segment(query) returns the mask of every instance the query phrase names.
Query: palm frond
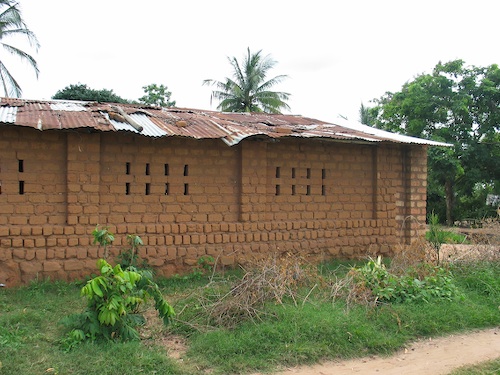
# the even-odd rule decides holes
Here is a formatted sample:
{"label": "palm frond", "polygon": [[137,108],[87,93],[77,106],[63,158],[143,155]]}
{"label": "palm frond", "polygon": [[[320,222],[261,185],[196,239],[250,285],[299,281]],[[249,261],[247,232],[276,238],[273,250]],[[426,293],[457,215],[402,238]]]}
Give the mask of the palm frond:
{"label": "palm frond", "polygon": [[[0,60],[0,79],[2,82],[4,93],[7,97],[21,97],[22,93],[21,87],[9,71]],[[9,89],[10,86],[10,91]]]}
{"label": "palm frond", "polygon": [[32,56],[25,52],[13,46],[7,44],[1,43],[0,44],[1,46],[11,54],[14,56],[18,57],[22,60],[24,60],[28,62],[30,66],[34,69],[37,77],[39,73],[39,69],[36,61]]}
{"label": "palm frond", "polygon": [[[22,60],[27,62],[35,71],[37,78],[39,73],[37,62],[31,55],[16,47],[4,42],[6,38],[17,36],[25,37],[33,48],[39,49],[39,43],[34,33],[28,29],[22,17],[18,2],[13,0],[0,0],[0,9],[3,9],[0,13],[0,45],[8,52],[12,55],[18,57]],[[21,96],[22,92],[20,86],[6,67],[4,62],[0,61],[0,78],[6,96]]]}

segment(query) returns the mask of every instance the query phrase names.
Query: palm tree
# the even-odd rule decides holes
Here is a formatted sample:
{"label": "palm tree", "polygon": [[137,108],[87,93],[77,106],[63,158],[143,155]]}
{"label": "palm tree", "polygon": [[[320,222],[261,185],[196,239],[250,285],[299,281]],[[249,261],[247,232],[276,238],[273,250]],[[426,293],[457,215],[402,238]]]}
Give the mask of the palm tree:
{"label": "palm tree", "polygon": [[364,106],[362,102],[359,111],[359,116],[360,114],[359,121],[362,125],[363,124],[370,126],[373,126],[374,121],[373,110],[372,108]]}
{"label": "palm tree", "polygon": [[[37,78],[39,70],[35,59],[29,54],[18,48],[3,42],[6,38],[19,36],[24,37],[29,41],[30,45],[38,49],[39,45],[38,41],[34,33],[28,29],[22,17],[18,2],[11,0],[0,0],[0,44],[4,50],[28,63],[35,71]],[[0,59],[0,80],[2,84],[5,96],[21,97],[22,92],[21,87],[12,75],[5,65],[3,59]]]}
{"label": "palm tree", "polygon": [[212,91],[211,100],[214,98],[221,101],[216,109],[223,111],[230,112],[255,112],[280,113],[280,109],[291,109],[285,101],[289,98],[290,94],[282,92],[268,91],[288,76],[280,75],[266,81],[265,79],[268,72],[277,63],[268,56],[262,57],[260,51],[252,54],[248,47],[246,56],[241,66],[235,57],[228,59],[233,69],[233,78],[225,78],[225,81],[218,81],[210,79],[204,80],[203,84],[213,86],[217,89]]}

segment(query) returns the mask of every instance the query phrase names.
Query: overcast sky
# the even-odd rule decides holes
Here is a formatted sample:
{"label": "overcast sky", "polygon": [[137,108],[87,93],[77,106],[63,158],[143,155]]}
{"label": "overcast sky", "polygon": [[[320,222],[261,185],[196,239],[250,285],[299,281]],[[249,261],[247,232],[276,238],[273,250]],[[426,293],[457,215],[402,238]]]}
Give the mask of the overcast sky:
{"label": "overcast sky", "polygon": [[248,47],[253,51],[261,50],[278,62],[268,78],[282,74],[290,78],[274,89],[291,93],[290,112],[326,121],[333,121],[341,115],[357,121],[361,102],[368,106],[371,99],[380,97],[387,91],[398,91],[404,83],[420,73],[429,72],[438,63],[462,58],[469,65],[484,66],[500,63],[499,22],[500,0],[422,0],[418,1],[388,0],[297,1],[293,0],[177,0],[92,0],[80,1],[58,0],[19,0],[24,18],[28,26],[38,37],[41,47],[35,55],[41,71],[38,80],[26,64],[9,65],[22,87],[24,99],[49,99],[59,90],[71,84],[83,83],[94,89],[110,89],[125,99],[138,99],[143,93],[142,86],[154,83],[167,85],[178,107],[202,109],[216,109],[216,102],[210,103],[210,87],[202,86],[203,79],[222,80],[232,72],[226,57],[243,58]]}

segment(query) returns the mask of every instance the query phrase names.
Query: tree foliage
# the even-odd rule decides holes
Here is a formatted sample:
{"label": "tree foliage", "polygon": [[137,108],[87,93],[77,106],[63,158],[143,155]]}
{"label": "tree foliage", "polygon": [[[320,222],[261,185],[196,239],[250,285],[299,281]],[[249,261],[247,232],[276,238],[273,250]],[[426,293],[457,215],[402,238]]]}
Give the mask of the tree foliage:
{"label": "tree foliage", "polygon": [[260,51],[252,54],[248,47],[247,54],[241,64],[235,57],[228,58],[230,64],[233,70],[231,78],[226,77],[224,81],[219,81],[211,79],[204,80],[203,84],[215,87],[211,97],[220,101],[217,109],[228,112],[255,112],[278,113],[283,109],[291,109],[285,101],[289,99],[290,93],[270,91],[270,89],[284,80],[288,76],[284,75],[279,75],[266,81],[266,77],[270,69],[277,63],[268,56],[263,57]]}
{"label": "tree foliage", "polygon": [[[31,46],[38,50],[39,43],[34,33],[28,29],[22,17],[18,2],[13,0],[0,0],[0,44],[3,49],[11,55],[25,62],[34,70],[38,78],[39,69],[36,61],[31,55],[24,51],[7,42],[9,39],[14,40],[17,38],[25,38]],[[20,97],[22,94],[22,89],[5,64],[5,61],[0,61],[0,79],[5,96]]]}
{"label": "tree foliage", "polygon": [[77,83],[79,84],[72,84],[57,92],[52,98],[55,99],[73,100],[101,102],[122,103],[126,104],[132,102],[122,98],[113,92],[113,90],[104,89],[100,90],[91,89],[85,84]]}
{"label": "tree foliage", "polygon": [[369,107],[365,106],[362,102],[359,111],[359,122],[364,125],[373,126],[374,122],[373,114]]}
{"label": "tree foliage", "polygon": [[[450,149],[434,148],[429,149],[429,170],[428,201],[430,209],[440,214],[445,201],[447,222],[452,223],[454,218],[463,215],[460,205],[479,189],[500,190],[500,136],[500,70],[496,64],[485,67],[467,66],[461,59],[444,63],[438,63],[431,74],[420,74],[412,80],[404,84],[401,90],[394,93],[388,92],[380,98],[375,100],[376,106],[369,109],[376,127],[401,133],[450,143],[454,146]],[[482,205],[477,201],[478,207]]]}
{"label": "tree foliage", "polygon": [[172,93],[168,91],[168,87],[161,84],[160,85],[154,84],[148,85],[143,87],[145,95],[138,99],[140,103],[147,104],[156,106],[167,107],[173,107],[176,105],[176,101],[170,101]]}

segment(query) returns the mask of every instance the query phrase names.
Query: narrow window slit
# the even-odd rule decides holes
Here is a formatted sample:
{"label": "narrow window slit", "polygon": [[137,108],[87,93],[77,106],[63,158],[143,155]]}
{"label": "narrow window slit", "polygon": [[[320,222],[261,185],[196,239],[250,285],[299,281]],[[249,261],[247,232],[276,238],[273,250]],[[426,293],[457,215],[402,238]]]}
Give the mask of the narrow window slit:
{"label": "narrow window slit", "polygon": [[323,180],[326,179],[326,169],[322,169],[322,178]]}
{"label": "narrow window slit", "polygon": [[309,179],[311,178],[311,168],[307,168],[306,171],[306,178]]}
{"label": "narrow window slit", "polygon": [[325,196],[326,194],[326,186],[324,185],[323,184],[321,188],[322,190],[322,195]]}
{"label": "narrow window slit", "polygon": [[290,194],[295,195],[296,195],[296,185],[292,185],[291,187],[292,189],[292,193]]}
{"label": "narrow window slit", "polygon": [[150,175],[150,164],[148,163],[146,163],[145,171],[145,175]]}
{"label": "narrow window slit", "polygon": [[189,195],[189,184],[185,183],[184,186],[184,195]]}
{"label": "narrow window slit", "polygon": [[165,183],[165,195],[169,195],[169,183]]}
{"label": "narrow window slit", "polygon": [[18,172],[24,172],[24,160],[18,160]]}
{"label": "narrow window slit", "polygon": [[276,167],[276,174],[275,172],[276,178],[280,178],[281,170],[281,168],[280,167]]}
{"label": "narrow window slit", "polygon": [[146,183],[145,186],[145,195],[150,195],[150,183]]}
{"label": "narrow window slit", "polygon": [[19,194],[21,195],[25,194],[25,182],[23,181],[19,181]]}
{"label": "narrow window slit", "polygon": [[189,170],[188,165],[184,165],[184,170],[183,174],[184,176],[188,176]]}
{"label": "narrow window slit", "polygon": [[130,175],[131,171],[131,167],[130,162],[126,162],[126,175]]}
{"label": "narrow window slit", "polygon": [[169,164],[164,164],[164,174],[165,176],[169,176]]}
{"label": "narrow window slit", "polygon": [[125,193],[126,195],[130,195],[130,183],[126,182],[128,183],[125,183]]}
{"label": "narrow window slit", "polygon": [[280,195],[280,185],[276,185],[275,190],[275,194],[276,196]]}
{"label": "narrow window slit", "polygon": [[292,168],[291,173],[291,178],[296,178],[296,168]]}
{"label": "narrow window slit", "polygon": [[311,195],[311,185],[307,185],[306,188],[306,195]]}

